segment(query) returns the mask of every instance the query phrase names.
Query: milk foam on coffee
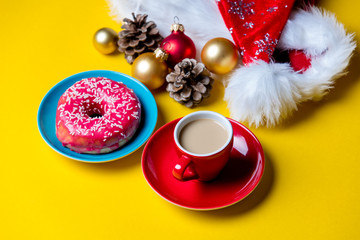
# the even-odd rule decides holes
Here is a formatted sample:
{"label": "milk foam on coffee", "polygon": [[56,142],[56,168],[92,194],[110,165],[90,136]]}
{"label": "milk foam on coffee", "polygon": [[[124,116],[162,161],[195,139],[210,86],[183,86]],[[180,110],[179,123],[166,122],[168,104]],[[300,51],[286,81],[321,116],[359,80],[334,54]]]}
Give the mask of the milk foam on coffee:
{"label": "milk foam on coffee", "polygon": [[188,151],[197,154],[205,154],[214,152],[224,146],[227,141],[229,136],[227,130],[218,122],[214,120],[210,119],[198,119],[191,122],[184,126],[181,131],[179,137],[179,141],[181,146]]}

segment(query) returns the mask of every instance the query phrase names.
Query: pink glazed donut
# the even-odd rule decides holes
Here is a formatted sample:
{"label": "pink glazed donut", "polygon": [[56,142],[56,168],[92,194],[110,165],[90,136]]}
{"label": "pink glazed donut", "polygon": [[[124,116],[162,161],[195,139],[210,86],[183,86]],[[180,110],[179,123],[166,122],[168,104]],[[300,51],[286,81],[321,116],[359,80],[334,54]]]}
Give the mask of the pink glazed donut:
{"label": "pink glazed donut", "polygon": [[141,116],[141,106],[139,100],[133,91],[120,82],[118,82],[102,77],[82,79],[66,90],[60,98],[57,109],[56,118],[56,134],[58,139],[65,146],[76,152],[81,153],[97,154],[110,152],[122,146],[132,138],[140,124]]}

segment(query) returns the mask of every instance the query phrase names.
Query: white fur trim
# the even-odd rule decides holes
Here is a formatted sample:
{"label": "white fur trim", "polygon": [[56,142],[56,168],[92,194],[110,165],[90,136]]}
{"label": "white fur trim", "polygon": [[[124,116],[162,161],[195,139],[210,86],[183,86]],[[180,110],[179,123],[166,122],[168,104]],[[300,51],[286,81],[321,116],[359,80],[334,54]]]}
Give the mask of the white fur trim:
{"label": "white fur trim", "polygon": [[236,69],[230,78],[225,91],[225,99],[228,101],[228,105],[233,118],[256,126],[263,125],[272,126],[278,123],[289,115],[292,111],[297,109],[297,103],[308,100],[318,100],[327,93],[332,86],[336,78],[341,75],[347,66],[353,51],[356,45],[351,34],[347,34],[342,24],[338,23],[333,15],[316,7],[312,7],[307,10],[298,10],[293,12],[284,29],[278,45],[283,50],[289,50],[291,49],[302,50],[311,58],[311,66],[303,74],[295,72],[290,68],[289,64],[278,64],[273,63],[267,64],[263,62],[253,64],[247,67]]}
{"label": "white fur trim", "polygon": [[353,39],[354,34],[347,34],[342,24],[338,22],[333,14],[315,7],[311,7],[307,10],[298,10],[293,12],[286,25],[279,41],[278,48],[285,50],[294,49],[299,50],[303,50],[307,56],[311,58],[311,66],[303,74],[299,74],[299,82],[296,84],[299,86],[303,101],[311,99],[317,100],[327,93],[332,86],[336,78],[343,74],[348,64],[356,44]]}
{"label": "white fur trim", "polygon": [[258,127],[260,125],[272,126],[276,124],[283,118],[290,114],[293,110],[297,108],[297,103],[301,100],[301,96],[296,85],[298,74],[294,74],[293,70],[289,64],[285,64],[273,63],[269,64],[263,61],[250,64],[246,67],[242,67],[234,70],[225,89],[225,99],[228,103],[232,118],[243,122],[247,122],[251,125]]}

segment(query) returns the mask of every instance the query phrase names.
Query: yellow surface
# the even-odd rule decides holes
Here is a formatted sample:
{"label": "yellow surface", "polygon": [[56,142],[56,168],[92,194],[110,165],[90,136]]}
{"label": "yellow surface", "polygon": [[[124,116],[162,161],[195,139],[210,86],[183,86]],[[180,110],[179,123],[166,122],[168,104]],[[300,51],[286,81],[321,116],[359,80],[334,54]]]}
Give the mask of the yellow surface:
{"label": "yellow surface", "polygon": [[[87,164],[65,158],[53,151],[42,139],[37,128],[36,117],[39,104],[49,89],[64,78],[81,71],[99,69],[108,69],[130,74],[130,67],[121,54],[109,56],[99,54],[92,45],[92,34],[101,27],[110,27],[119,32],[120,27],[108,14],[109,10],[105,1],[41,1],[3,1],[0,8],[1,103],[2,107],[1,118],[0,211],[0,239],[177,239],[360,239],[360,123],[360,59],[357,51],[351,62],[348,75],[338,80],[333,90],[321,101],[302,104],[292,118],[281,126],[273,129],[250,129],[257,135],[265,150],[267,166],[263,180],[253,194],[240,203],[222,210],[201,212],[182,209],[163,200],[148,186],[142,174],[140,163],[142,148],[126,158],[106,164]],[[359,3],[355,0],[347,1],[326,0],[321,5],[336,14],[350,32],[360,33],[360,24],[358,16]],[[159,111],[159,126],[193,111],[185,108],[168,97],[165,92],[155,93]],[[221,83],[216,83],[210,99],[195,110],[210,109],[229,116],[223,97],[223,89]]]}

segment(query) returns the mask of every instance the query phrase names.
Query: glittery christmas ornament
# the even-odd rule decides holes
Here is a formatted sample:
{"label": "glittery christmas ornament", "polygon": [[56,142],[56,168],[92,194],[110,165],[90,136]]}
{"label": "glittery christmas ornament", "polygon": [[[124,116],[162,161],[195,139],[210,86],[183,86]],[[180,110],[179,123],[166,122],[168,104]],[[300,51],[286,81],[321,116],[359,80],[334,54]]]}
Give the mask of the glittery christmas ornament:
{"label": "glittery christmas ornament", "polygon": [[171,25],[171,34],[162,40],[161,46],[169,55],[167,61],[168,65],[172,68],[181,61],[186,58],[195,58],[196,53],[196,49],[194,43],[191,38],[187,36],[184,32],[184,26],[178,22],[178,18],[177,17],[173,18],[175,23]]}
{"label": "glittery christmas ornament", "polygon": [[114,52],[117,48],[118,35],[117,34],[113,29],[109,28],[101,28],[94,34],[93,39],[93,43],[95,48],[101,53],[106,54],[110,54]]}
{"label": "glittery christmas ornament", "polygon": [[168,55],[163,49],[159,48],[152,53],[148,52],[142,54],[136,58],[132,65],[132,76],[137,79],[141,82],[151,90],[157,89],[163,85],[165,81],[166,76],[168,72],[168,67],[165,61],[166,61]]}
{"label": "glittery christmas ornament", "polygon": [[233,70],[236,65],[238,61],[239,55],[237,50],[235,46],[232,42],[227,39],[223,38],[214,38],[207,42],[203,48],[201,54],[201,59],[204,64],[208,70],[214,73],[219,74],[224,74],[228,73]]}

